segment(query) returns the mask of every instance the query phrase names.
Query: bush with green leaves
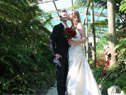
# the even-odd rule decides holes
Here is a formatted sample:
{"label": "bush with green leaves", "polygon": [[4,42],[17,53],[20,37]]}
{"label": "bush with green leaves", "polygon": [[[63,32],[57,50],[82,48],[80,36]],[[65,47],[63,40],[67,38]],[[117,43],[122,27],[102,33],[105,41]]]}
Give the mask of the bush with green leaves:
{"label": "bush with green leaves", "polygon": [[115,48],[118,54],[118,56],[117,57],[119,61],[126,61],[126,33],[124,32],[121,33],[120,31],[118,32],[117,33],[117,38],[118,36],[117,42],[118,42]]}
{"label": "bush with green leaves", "polygon": [[121,5],[119,9],[120,11],[126,13],[126,0],[122,0],[121,3]]}
{"label": "bush with green leaves", "polygon": [[126,94],[126,89],[125,84],[126,86],[126,80],[125,82],[126,78],[125,74],[126,72],[126,63],[124,62],[117,62],[116,64],[111,67],[108,67],[106,72],[105,75],[101,81],[101,79],[104,68],[102,67],[94,69],[93,72],[94,75],[98,84],[101,84],[103,88],[102,91],[104,92],[103,95],[107,95],[107,89],[111,87],[112,86],[116,86],[120,87],[120,90],[123,90]]}
{"label": "bush with green leaves", "polygon": [[47,88],[53,85],[55,79],[54,74],[54,66],[52,62],[52,56],[49,47],[49,41],[50,31],[44,27],[47,23],[48,24],[51,19],[51,15],[47,13],[45,13],[35,4],[29,2],[29,0],[1,0],[0,3],[0,95],[15,94],[26,94],[31,92],[34,93],[34,86]]}
{"label": "bush with green leaves", "polygon": [[108,68],[105,76],[102,83],[103,87],[106,86],[104,87],[108,88],[114,85],[119,86],[121,90],[123,90],[126,94],[126,89],[125,84],[126,86],[126,80],[125,82],[126,78],[125,74],[126,72],[126,63],[122,62],[117,63],[119,62],[117,62],[114,66],[113,64],[113,67]]}
{"label": "bush with green leaves", "polygon": [[96,78],[97,83],[100,84],[103,72],[104,68],[105,67],[101,67],[93,69],[93,73],[95,78]]}

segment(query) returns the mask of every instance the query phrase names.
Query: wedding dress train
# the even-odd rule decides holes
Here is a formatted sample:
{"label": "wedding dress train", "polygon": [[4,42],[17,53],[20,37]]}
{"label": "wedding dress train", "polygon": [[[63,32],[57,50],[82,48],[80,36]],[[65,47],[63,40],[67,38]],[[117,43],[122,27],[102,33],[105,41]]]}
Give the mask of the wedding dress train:
{"label": "wedding dress train", "polygon": [[[67,92],[66,90],[67,95],[101,95],[101,93],[98,87],[95,79],[88,63],[86,58],[85,57],[83,46],[80,44],[76,44],[78,45],[71,45],[69,48],[69,56],[68,69],[68,73],[66,82],[66,86]],[[81,37],[80,33],[77,29],[76,32],[76,37],[71,39],[76,41],[79,40]]]}

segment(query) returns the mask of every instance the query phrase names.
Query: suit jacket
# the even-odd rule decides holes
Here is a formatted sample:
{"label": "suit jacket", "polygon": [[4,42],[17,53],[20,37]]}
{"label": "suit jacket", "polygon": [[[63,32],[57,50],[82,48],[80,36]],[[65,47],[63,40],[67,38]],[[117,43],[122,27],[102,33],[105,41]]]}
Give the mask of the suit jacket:
{"label": "suit jacket", "polygon": [[[62,23],[59,24],[54,26],[53,31],[50,37],[50,48],[53,55],[55,58],[55,54],[59,54],[64,58],[62,59],[66,60],[68,56],[68,47],[69,47],[67,39],[64,37],[63,33],[64,27]],[[59,61],[55,59],[54,58],[54,62],[56,63]]]}

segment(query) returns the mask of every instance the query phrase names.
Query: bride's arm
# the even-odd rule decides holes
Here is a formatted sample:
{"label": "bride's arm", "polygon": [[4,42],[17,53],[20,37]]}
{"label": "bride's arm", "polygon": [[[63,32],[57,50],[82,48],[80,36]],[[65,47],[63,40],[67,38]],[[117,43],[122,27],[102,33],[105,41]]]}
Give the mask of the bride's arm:
{"label": "bride's arm", "polygon": [[69,40],[68,41],[69,45],[75,44],[79,44],[87,42],[86,41],[86,37],[85,30],[82,24],[80,23],[78,23],[77,29],[79,30],[81,37],[81,39],[77,41]]}

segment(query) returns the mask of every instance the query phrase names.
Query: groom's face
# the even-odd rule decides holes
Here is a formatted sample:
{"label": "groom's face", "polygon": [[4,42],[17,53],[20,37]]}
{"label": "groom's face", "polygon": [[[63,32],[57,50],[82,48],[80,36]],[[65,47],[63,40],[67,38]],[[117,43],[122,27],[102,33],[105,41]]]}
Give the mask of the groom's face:
{"label": "groom's face", "polygon": [[67,12],[62,12],[61,11],[60,16],[61,21],[65,21],[68,20],[68,16]]}

